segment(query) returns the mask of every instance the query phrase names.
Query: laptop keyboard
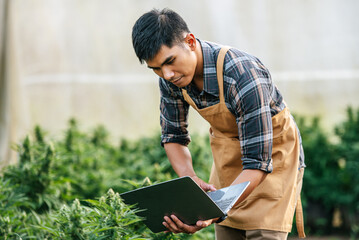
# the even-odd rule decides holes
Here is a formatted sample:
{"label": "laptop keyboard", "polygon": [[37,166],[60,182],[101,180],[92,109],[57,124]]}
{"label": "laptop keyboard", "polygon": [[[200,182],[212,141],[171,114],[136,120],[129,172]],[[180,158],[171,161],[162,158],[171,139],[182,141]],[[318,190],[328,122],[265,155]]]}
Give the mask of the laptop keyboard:
{"label": "laptop keyboard", "polygon": [[235,198],[235,195],[234,197],[223,199],[219,200],[221,201],[216,201],[217,206],[223,211],[225,211],[231,203]]}

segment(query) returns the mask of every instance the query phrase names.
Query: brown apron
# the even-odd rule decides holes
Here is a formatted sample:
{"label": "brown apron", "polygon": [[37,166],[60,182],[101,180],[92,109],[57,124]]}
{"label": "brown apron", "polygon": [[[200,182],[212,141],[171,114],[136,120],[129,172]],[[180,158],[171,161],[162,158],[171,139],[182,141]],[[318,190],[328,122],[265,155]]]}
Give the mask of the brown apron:
{"label": "brown apron", "polygon": [[[273,147],[272,152],[273,168],[273,172],[267,175],[264,181],[258,186],[253,191],[248,197],[228,213],[228,218],[220,224],[222,225],[243,230],[264,229],[278,231],[290,232],[292,227],[293,218],[296,206],[297,208],[297,224],[298,232],[300,237],[305,237],[299,192],[297,186],[300,145],[296,126],[287,108],[286,108],[272,118],[273,132]],[[225,55],[229,48],[226,47],[221,49],[217,62],[217,76],[219,88],[220,103],[201,109],[198,108],[185,89],[182,90],[185,101],[189,103],[200,115],[210,123],[210,135],[211,145],[214,161],[209,182],[214,185],[217,189],[230,186],[242,170],[241,151],[240,143],[238,137],[238,127],[234,115],[230,112],[225,104],[223,86],[223,65]]]}

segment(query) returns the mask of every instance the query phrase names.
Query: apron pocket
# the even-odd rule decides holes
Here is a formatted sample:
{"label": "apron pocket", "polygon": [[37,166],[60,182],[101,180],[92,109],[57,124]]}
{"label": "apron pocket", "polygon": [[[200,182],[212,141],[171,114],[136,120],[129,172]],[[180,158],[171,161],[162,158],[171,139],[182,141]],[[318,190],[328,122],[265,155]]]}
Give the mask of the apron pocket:
{"label": "apron pocket", "polygon": [[274,147],[272,155],[273,166],[273,170],[270,174],[269,172],[266,177],[262,183],[260,183],[246,199],[247,200],[261,198],[275,199],[283,197],[284,192],[284,188],[286,180],[284,179],[282,174],[284,169],[284,158],[287,152],[282,149]]}
{"label": "apron pocket", "polygon": [[[243,169],[242,160],[241,148],[239,140],[236,138],[219,137],[215,136],[214,132],[210,131],[210,138],[211,146],[214,162],[212,169],[211,178],[212,182],[215,183],[216,188],[221,188],[229,186],[233,182]],[[284,164],[284,159],[287,154],[286,149],[282,149],[282,144],[277,143],[284,140],[282,135],[280,135],[275,139],[275,143],[273,147],[272,157],[273,165],[273,172],[268,174],[263,182],[255,188],[251,194],[246,199],[252,199],[263,198],[274,199],[281,198],[284,193],[285,180],[282,175]]]}

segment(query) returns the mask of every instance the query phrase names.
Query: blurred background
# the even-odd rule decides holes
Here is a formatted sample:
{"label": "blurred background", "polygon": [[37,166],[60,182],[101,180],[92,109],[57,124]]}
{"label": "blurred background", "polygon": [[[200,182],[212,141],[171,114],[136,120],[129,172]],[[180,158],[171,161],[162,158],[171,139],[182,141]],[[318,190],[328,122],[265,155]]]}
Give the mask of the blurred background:
{"label": "blurred background", "polygon": [[[101,123],[110,128],[112,137],[117,140],[119,136],[137,137],[150,134],[159,129],[159,95],[157,78],[145,65],[141,65],[134,54],[131,41],[131,30],[135,20],[145,12],[155,8],[169,7],[178,12],[188,23],[190,30],[199,38],[233,46],[256,56],[269,68],[275,83],[283,94],[292,112],[304,115],[321,116],[324,126],[329,127],[343,119],[347,105],[359,106],[359,14],[359,2],[354,0],[272,1],[256,0],[252,1],[224,0],[220,4],[216,1],[105,0],[26,0],[0,0],[1,44],[1,160],[7,154],[10,142],[16,141],[38,123],[55,135],[62,130],[70,117],[76,117],[85,127]],[[193,113],[189,131],[207,132],[207,125]]]}
{"label": "blurred background", "polygon": [[[10,150],[11,144],[19,142],[37,123],[55,137],[62,135],[70,117],[76,118],[85,129],[101,123],[110,131],[110,136],[114,142],[121,138],[137,139],[144,136],[150,136],[159,131],[159,94],[157,77],[144,65],[140,64],[132,48],[131,33],[133,24],[143,13],[152,9],[168,7],[179,13],[187,22],[190,29],[198,38],[236,47],[259,58],[271,71],[273,80],[280,90],[293,113],[306,117],[320,116],[322,129],[330,134],[334,126],[346,119],[346,107],[359,107],[359,1],[353,0],[253,0],[249,1],[241,0],[185,0],[181,1],[165,0],[0,0],[0,167],[16,161],[16,152]],[[206,134],[208,126],[195,112],[190,111],[190,133]]]}

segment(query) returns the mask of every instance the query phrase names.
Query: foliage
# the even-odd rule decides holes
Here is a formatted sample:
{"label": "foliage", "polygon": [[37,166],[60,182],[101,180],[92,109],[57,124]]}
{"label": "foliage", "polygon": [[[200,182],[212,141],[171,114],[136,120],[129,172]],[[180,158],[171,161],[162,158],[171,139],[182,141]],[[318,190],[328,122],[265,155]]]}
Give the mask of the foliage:
{"label": "foliage", "polygon": [[100,200],[86,200],[92,207],[88,207],[81,205],[79,200],[75,199],[71,206],[65,205],[61,208],[59,212],[51,216],[53,219],[53,226],[42,226],[41,228],[48,232],[56,239],[137,239],[144,239],[135,235],[138,231],[138,227],[137,223],[142,220],[135,215],[135,210],[124,204],[120,198],[118,193],[114,193],[111,188],[106,195],[100,198]]}
{"label": "foliage", "polygon": [[307,209],[308,214],[311,214],[311,217],[307,217],[306,221],[307,225],[306,231],[322,234],[327,233],[331,226],[331,211],[336,205],[337,192],[332,190],[338,187],[339,182],[333,177],[338,170],[338,166],[336,152],[333,145],[329,142],[328,137],[320,126],[319,118],[314,118],[308,125],[302,117],[298,122],[298,126],[301,131],[303,145],[305,152],[305,161],[307,166],[304,175],[302,197],[304,207]]}
{"label": "foliage", "polygon": [[[303,184],[302,198],[306,216],[305,220],[307,233],[317,234],[321,235],[334,233],[339,234],[346,234],[350,232],[355,235],[359,233],[354,231],[358,225],[359,207],[359,175],[357,174],[359,167],[359,108],[355,116],[352,108],[347,108],[347,119],[340,124],[335,129],[335,136],[339,139],[336,141],[330,141],[330,136],[320,126],[320,120],[316,117],[312,119],[308,124],[305,118],[296,117],[297,123],[302,135],[303,145],[305,153],[306,166]],[[335,212],[339,212],[340,216],[339,223],[333,223],[339,219],[334,219]]]}
{"label": "foliage", "polygon": [[[43,239],[126,239],[144,238],[149,239],[187,239],[190,235],[153,234],[143,225],[135,214],[135,210],[124,205],[117,193],[152,184],[151,178],[157,182],[169,180],[176,177],[166,157],[164,149],[160,145],[160,134],[134,141],[123,139],[117,148],[108,139],[109,134],[103,126],[99,126],[89,133],[81,132],[75,119],[71,119],[62,139],[50,142],[46,134],[40,127],[36,126],[32,135],[27,136],[21,144],[17,145],[15,149],[18,153],[19,159],[18,163],[3,169],[0,184],[1,193],[0,198],[0,239],[26,239],[30,238]],[[205,178],[209,175],[210,165],[210,158],[202,159],[210,153],[206,140],[194,135],[197,144],[192,147],[195,167],[199,169],[199,174]],[[194,239],[201,239],[201,234],[208,235],[214,233],[210,228],[190,237]],[[109,191],[105,196],[95,200],[106,191]]]}
{"label": "foliage", "polygon": [[338,200],[339,206],[343,212],[347,212],[344,221],[348,228],[350,227],[352,238],[359,238],[359,176],[358,172],[359,166],[359,109],[354,110],[350,106],[347,110],[347,119],[335,128],[335,133],[341,142],[337,146],[337,150],[339,157],[338,165],[340,169],[337,174],[337,177],[340,182],[339,188],[341,191]]}
{"label": "foliage", "polygon": [[[180,234],[154,234],[145,227],[137,215],[135,208],[124,205],[118,194],[130,190],[177,177],[168,161],[164,150],[160,145],[160,133],[137,140],[122,139],[117,147],[109,141],[109,132],[101,125],[89,132],[81,131],[77,122],[72,118],[62,138],[50,141],[48,135],[40,126],[36,126],[33,132],[14,148],[18,153],[18,163],[3,169],[0,178],[0,239],[166,239],[170,240],[183,239],[214,239],[214,231],[212,226],[192,235]],[[359,233],[359,177],[357,173],[359,152],[359,112],[349,108],[347,112],[347,119],[335,128],[336,142],[330,141],[329,134],[322,129],[318,117],[310,120],[298,117],[296,119],[302,135],[307,167],[305,172],[302,195],[305,212],[306,234],[327,234],[334,231],[351,232],[353,239],[357,238]],[[199,177],[208,180],[212,159],[208,138],[193,134],[190,146],[194,167]],[[333,214],[339,210],[344,224],[333,229]]]}
{"label": "foliage", "polygon": [[42,142],[34,145],[31,142],[28,135],[20,146],[18,144],[19,160],[18,165],[10,166],[4,171],[4,177],[13,187],[14,192],[24,196],[28,199],[28,206],[21,206],[28,211],[33,210],[39,212],[50,209],[59,204],[58,198],[59,192],[57,188],[57,184],[51,184],[53,175],[50,171],[51,164],[54,160],[54,149],[51,143],[47,145]]}

